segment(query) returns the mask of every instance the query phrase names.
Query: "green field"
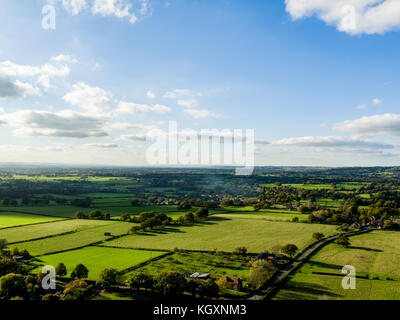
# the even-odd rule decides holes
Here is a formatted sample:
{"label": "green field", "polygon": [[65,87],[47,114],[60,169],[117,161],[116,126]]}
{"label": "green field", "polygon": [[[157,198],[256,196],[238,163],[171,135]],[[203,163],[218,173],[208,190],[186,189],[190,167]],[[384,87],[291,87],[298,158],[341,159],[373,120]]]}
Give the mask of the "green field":
{"label": "green field", "polygon": [[[153,274],[159,271],[165,271],[172,270],[184,273],[192,274],[196,272],[203,273],[210,273],[211,277],[218,279],[219,278],[226,275],[239,277],[245,280],[248,275],[250,267],[248,261],[244,257],[233,255],[224,255],[189,252],[179,252],[156,261],[154,261],[139,269],[149,274]],[[132,275],[137,271],[134,271],[127,274],[127,276]]]}
{"label": "green field", "polygon": [[233,216],[228,218],[223,215],[213,215],[205,222],[191,226],[177,227],[171,227],[155,232],[144,235],[132,235],[117,239],[106,243],[106,245],[137,248],[172,249],[176,248],[194,250],[209,250],[232,251],[240,246],[244,246],[248,248],[249,252],[257,253],[265,250],[269,250],[277,245],[284,245],[288,243],[295,243],[299,248],[303,248],[312,242],[312,234],[315,232],[321,232],[326,235],[334,233],[336,226],[310,224],[267,221],[261,217],[257,218],[244,215],[240,217]]}
{"label": "green field", "polygon": [[[62,218],[50,217],[42,216],[22,213],[10,212],[0,212],[0,229],[5,228],[17,226],[21,226],[31,224],[62,220],[60,219]],[[0,237],[4,237],[2,235],[4,231],[5,230],[0,230]]]}
{"label": "green field", "polygon": [[126,234],[133,225],[132,223],[118,222],[110,222],[104,226],[102,225],[71,234],[54,237],[46,239],[27,242],[18,245],[17,247],[21,249],[26,249],[33,255],[39,255],[77,248],[83,246],[106,240],[108,237],[103,234],[110,231],[113,236],[123,235]]}
{"label": "green field", "polygon": [[333,276],[323,276],[298,273],[287,281],[284,286],[273,298],[273,300],[400,300],[400,286],[398,282],[377,280],[357,279],[355,290],[344,290],[341,285],[343,277]]}
{"label": "green field", "polygon": [[[398,265],[400,258],[400,232],[376,231],[350,238],[351,246],[347,249],[334,244],[328,245],[311,257],[309,261],[294,275],[283,286],[274,297],[274,299],[358,299],[366,300],[373,299],[400,299],[400,269]],[[351,265],[355,267],[357,276],[368,277],[368,279],[357,278],[357,290],[342,290],[341,283],[343,276],[340,270],[346,265]],[[316,272],[332,274],[328,275],[315,274]]]}
{"label": "green field", "polygon": [[108,221],[90,220],[73,220],[69,219],[50,223],[17,227],[5,229],[0,231],[1,238],[5,238],[10,243],[31,240],[48,236],[51,236],[74,231],[81,231],[87,229],[94,228],[100,226],[106,226],[113,222]]}
{"label": "green field", "polygon": [[[67,252],[39,257],[40,265],[51,265],[55,267],[58,263],[62,262],[66,265],[69,276],[74,267],[79,263],[85,264],[89,271],[89,280],[97,280],[101,271],[106,268],[115,268],[120,271],[124,270],[161,255],[166,253],[162,252],[137,250],[120,249],[90,246],[82,249],[69,251]],[[39,267],[34,271],[38,272],[41,268]]]}

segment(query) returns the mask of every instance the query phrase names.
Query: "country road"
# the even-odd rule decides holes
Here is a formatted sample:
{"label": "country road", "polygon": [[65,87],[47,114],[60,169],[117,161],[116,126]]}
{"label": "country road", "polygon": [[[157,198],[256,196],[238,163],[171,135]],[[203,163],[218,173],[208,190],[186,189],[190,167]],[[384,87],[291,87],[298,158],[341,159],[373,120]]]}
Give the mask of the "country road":
{"label": "country road", "polygon": [[[295,270],[298,266],[306,261],[309,255],[313,253],[322,246],[336,239],[338,235],[335,235],[321,240],[311,245],[305,249],[289,264],[275,273],[275,274],[270,280],[266,286],[261,289],[254,295],[248,298],[248,300],[263,300],[267,294],[273,290],[279,282],[289,274]],[[357,235],[371,231],[370,229],[365,229],[357,232],[347,233],[344,235],[348,236],[352,236]]]}

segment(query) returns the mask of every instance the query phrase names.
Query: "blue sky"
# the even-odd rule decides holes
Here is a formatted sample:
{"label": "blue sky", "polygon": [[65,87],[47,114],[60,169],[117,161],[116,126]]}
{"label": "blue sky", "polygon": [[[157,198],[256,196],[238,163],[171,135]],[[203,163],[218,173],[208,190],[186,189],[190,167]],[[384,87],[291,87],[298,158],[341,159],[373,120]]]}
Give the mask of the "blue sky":
{"label": "blue sky", "polygon": [[[131,165],[145,165],[143,136],[151,128],[166,129],[168,120],[176,120],[180,129],[254,129],[257,140],[256,165],[366,166],[371,165],[399,165],[400,112],[398,104],[400,31],[400,7],[393,1],[328,0],[316,2],[309,0],[244,1],[202,0],[52,0],[3,0],[0,15],[0,105],[1,161]],[[49,4],[56,8],[56,30],[45,30],[42,26],[42,7]],[[346,29],[342,24],[346,14],[341,11],[346,5],[353,9],[355,25]]]}

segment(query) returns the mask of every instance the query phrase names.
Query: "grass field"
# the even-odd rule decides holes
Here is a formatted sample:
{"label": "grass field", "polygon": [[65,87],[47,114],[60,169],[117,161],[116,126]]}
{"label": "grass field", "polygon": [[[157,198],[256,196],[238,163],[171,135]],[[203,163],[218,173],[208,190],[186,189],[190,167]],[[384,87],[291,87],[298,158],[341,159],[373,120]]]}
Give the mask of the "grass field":
{"label": "grass field", "polygon": [[[68,277],[77,264],[80,263],[84,264],[89,270],[89,280],[97,280],[101,271],[106,268],[115,268],[120,271],[136,265],[161,255],[165,253],[161,252],[138,250],[131,250],[100,247],[90,246],[85,248],[56,254],[43,256],[39,258],[40,262],[40,265],[51,265],[55,267],[58,263],[62,262],[67,266]],[[40,267],[34,270],[39,271]]]}
{"label": "grass field", "polygon": [[308,215],[304,214],[299,214],[295,212],[281,210],[265,209],[260,209],[262,210],[249,212],[243,211],[238,211],[238,213],[234,213],[230,212],[224,214],[224,217],[229,218],[239,217],[246,218],[253,218],[258,219],[262,218],[266,220],[279,221],[285,221],[287,222],[292,221],[293,218],[296,217],[298,218],[300,222],[304,222],[308,220]]}
{"label": "grass field", "polygon": [[[347,248],[343,248],[335,244],[329,244],[310,258],[308,262],[292,277],[274,297],[274,299],[358,299],[366,300],[373,299],[400,299],[400,270],[398,263],[400,256],[400,232],[376,231],[350,238],[351,246]],[[340,270],[346,265],[351,265],[355,267],[357,276],[368,277],[369,279],[357,278],[357,290],[342,290],[341,283],[343,276]],[[314,272],[328,273],[333,275],[321,275]]]}
{"label": "grass field", "polygon": [[[5,228],[17,226],[21,226],[31,224],[62,220],[61,219],[61,218],[41,216],[29,214],[22,213],[8,212],[0,212],[0,229]],[[4,230],[0,230],[0,237],[4,237],[1,235],[5,232]]]}
{"label": "grass field", "polygon": [[118,222],[109,222],[109,224],[102,226],[103,225],[80,231],[76,233],[46,239],[27,242],[19,244],[17,247],[21,249],[26,249],[33,255],[39,255],[77,248],[83,246],[106,240],[108,237],[103,234],[110,231],[112,235],[117,236],[126,234],[133,225],[132,223]]}
{"label": "grass field", "polygon": [[171,227],[151,233],[143,235],[132,235],[117,239],[106,243],[106,245],[136,248],[171,249],[176,248],[194,250],[209,250],[232,251],[240,246],[246,246],[250,252],[258,253],[264,250],[269,250],[276,245],[284,245],[290,243],[295,243],[299,248],[303,248],[312,242],[312,234],[315,232],[321,232],[327,235],[335,232],[336,226],[296,223],[264,221],[262,217],[258,218],[244,216],[240,217],[233,216],[228,218],[224,215],[214,215],[205,222],[191,226],[177,227]]}
{"label": "grass field", "polygon": [[25,226],[17,227],[1,230],[0,231],[0,237],[7,239],[8,243],[30,240],[64,233],[74,231],[81,231],[87,229],[94,228],[100,226],[106,226],[113,222],[106,221],[90,220],[64,220],[60,221],[42,224]]}
{"label": "grass field", "polygon": [[[245,280],[249,273],[250,268],[245,258],[233,255],[219,255],[203,253],[183,252],[179,252],[156,261],[154,261],[139,269],[149,274],[153,274],[159,271],[165,271],[172,270],[180,272],[185,272],[191,274],[196,272],[203,273],[210,273],[211,277],[215,278],[219,278],[225,275],[240,277]],[[133,275],[138,270],[136,270],[126,275],[129,276]]]}
{"label": "grass field", "polygon": [[400,300],[400,286],[398,282],[361,279],[357,279],[355,290],[344,290],[341,285],[343,277],[333,276],[324,276],[298,273],[289,280],[284,286],[273,298],[273,300]]}

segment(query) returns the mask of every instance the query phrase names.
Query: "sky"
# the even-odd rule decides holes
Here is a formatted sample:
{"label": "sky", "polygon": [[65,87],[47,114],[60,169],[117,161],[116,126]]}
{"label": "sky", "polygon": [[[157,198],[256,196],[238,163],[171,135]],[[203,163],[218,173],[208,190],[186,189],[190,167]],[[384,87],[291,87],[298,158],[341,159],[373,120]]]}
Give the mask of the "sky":
{"label": "sky", "polygon": [[255,158],[256,165],[277,166],[394,166],[400,164],[400,89],[400,2],[396,0],[278,0],[271,1],[238,0],[3,0],[0,21],[0,162],[15,162],[139,166],[148,164],[145,156],[149,143],[145,141],[146,134],[155,129],[167,131],[170,121],[177,121],[178,130],[227,129],[254,129],[256,145]]}

